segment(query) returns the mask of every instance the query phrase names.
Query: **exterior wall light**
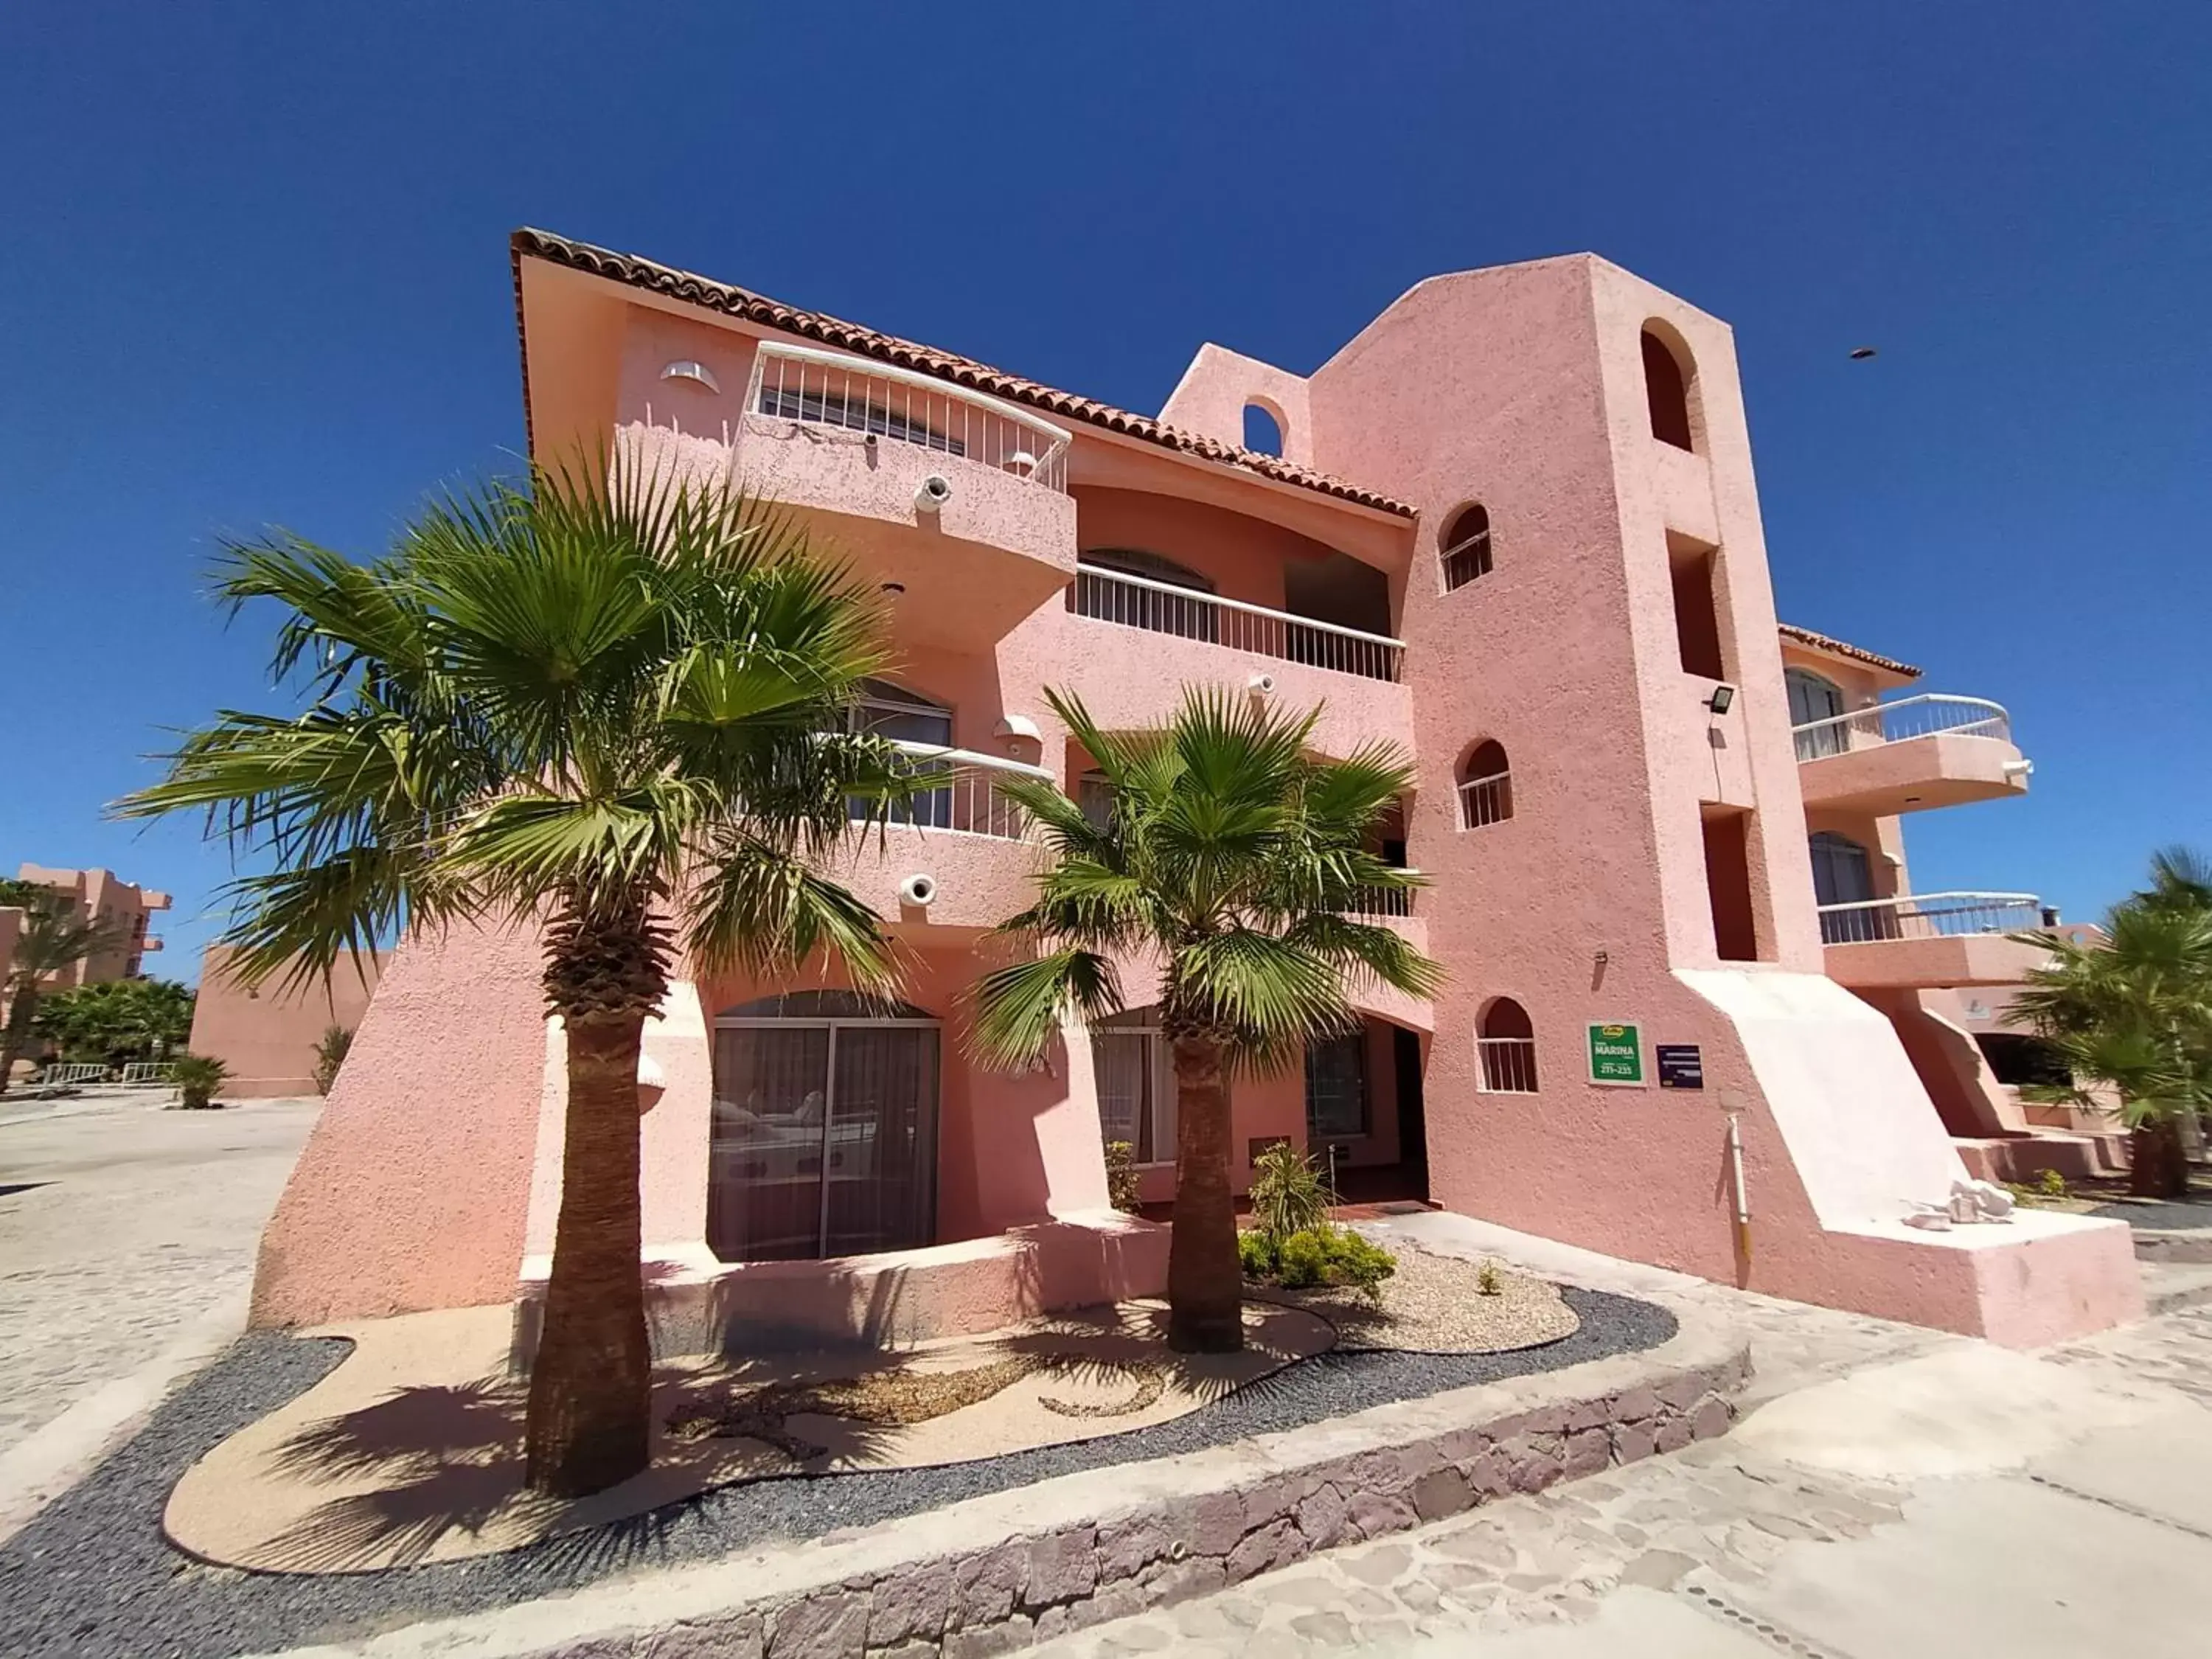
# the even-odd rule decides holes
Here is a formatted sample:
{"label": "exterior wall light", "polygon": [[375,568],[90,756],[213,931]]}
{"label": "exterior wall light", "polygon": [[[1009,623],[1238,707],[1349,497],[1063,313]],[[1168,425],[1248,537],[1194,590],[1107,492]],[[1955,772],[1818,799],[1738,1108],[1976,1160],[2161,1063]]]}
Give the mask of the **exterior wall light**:
{"label": "exterior wall light", "polygon": [[1715,686],[1705,704],[1715,715],[1725,714],[1731,707],[1736,689],[1727,684],[1721,684]]}
{"label": "exterior wall light", "polygon": [[720,392],[719,381],[711,370],[700,362],[687,360],[672,361],[665,365],[659,374],[661,380],[688,380],[716,395]]}

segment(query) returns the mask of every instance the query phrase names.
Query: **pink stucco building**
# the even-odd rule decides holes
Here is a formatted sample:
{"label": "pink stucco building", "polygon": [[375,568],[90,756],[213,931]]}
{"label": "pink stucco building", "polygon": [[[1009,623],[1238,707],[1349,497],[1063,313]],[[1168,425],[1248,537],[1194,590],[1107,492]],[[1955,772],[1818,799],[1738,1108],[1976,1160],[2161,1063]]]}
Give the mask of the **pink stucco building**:
{"label": "pink stucco building", "polygon": [[[106,924],[112,941],[109,946],[50,975],[45,984],[51,990],[141,975],[144,957],[163,949],[162,939],[148,933],[152,916],[172,907],[169,895],[121,880],[110,871],[50,868],[27,862],[20,866],[15,878],[52,890],[66,912],[76,918]],[[0,927],[0,981],[4,981],[19,925]]]}
{"label": "pink stucco building", "polygon": [[[994,780],[1038,771],[1080,799],[1087,766],[1041,695],[1071,685],[1109,726],[1152,722],[1193,682],[1325,711],[1315,740],[1326,751],[1388,736],[1416,757],[1419,780],[1383,845],[1434,882],[1387,921],[1426,946],[1450,975],[1433,1004],[1371,997],[1362,1036],[1312,1051],[1302,1071],[1236,1089],[1239,1146],[1285,1135],[1336,1159],[1347,1187],[1401,1192],[1511,1226],[1771,1291],[2030,1344],[2107,1325],[2141,1309],[2126,1228],[2045,1212],[1939,1235],[1902,1224],[1964,1173],[1953,1133],[1984,1127],[1928,1032],[1944,1020],[1925,999],[2019,967],[1996,934],[2015,914],[1926,924],[1882,854],[1903,811],[2021,787],[2009,734],[1956,725],[1909,737],[1863,708],[1908,671],[1776,623],[1730,331],[1686,303],[1591,255],[1444,276],[1416,285],[1309,376],[1206,345],[1154,419],[646,261],[526,231],[513,245],[531,443],[541,456],[606,443],[783,502],[890,595],[900,664],[866,712],[889,735],[953,756],[959,781],[842,868],[910,952],[903,1008],[866,1010],[829,981],[679,983],[648,1036],[642,1085],[647,1255],[665,1342],[710,1343],[790,1330],[934,1331],[998,1322],[1013,1311],[1159,1286],[1161,1235],[1107,1210],[1102,1144],[1131,1141],[1150,1197],[1172,1198],[1173,1097],[1145,1013],[1066,1038],[1042,1068],[1006,1076],[967,1059],[960,995],[988,957],[984,931],[1022,902],[1036,854]],[[465,935],[403,945],[264,1242],[256,1315],[274,1324],[528,1296],[549,1247],[559,1176],[561,1080],[531,938]],[[1828,832],[1864,849],[1869,891],[1817,890],[1808,836]],[[1252,406],[1280,432],[1279,456],[1240,447]],[[1736,1225],[1731,1124],[1751,1219]],[[1841,698],[1832,716],[1786,659]]]}
{"label": "pink stucco building", "polygon": [[331,976],[290,980],[280,977],[249,985],[231,971],[232,950],[215,944],[204,951],[190,1038],[190,1052],[222,1060],[228,1070],[222,1094],[226,1100],[302,1097],[314,1093],[319,1047],[333,1027],[350,1033],[358,1028],[381,973],[384,953],[368,950],[357,958],[343,957]]}

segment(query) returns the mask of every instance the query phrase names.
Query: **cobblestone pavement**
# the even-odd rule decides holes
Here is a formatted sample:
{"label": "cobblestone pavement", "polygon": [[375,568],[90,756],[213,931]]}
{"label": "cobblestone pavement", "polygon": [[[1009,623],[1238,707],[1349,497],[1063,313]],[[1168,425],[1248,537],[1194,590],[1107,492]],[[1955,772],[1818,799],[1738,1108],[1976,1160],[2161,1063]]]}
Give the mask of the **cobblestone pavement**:
{"label": "cobblestone pavement", "polygon": [[[2212,1574],[2212,1521],[2191,1491],[2212,1510],[2212,1417],[2188,1401],[2212,1406],[2212,1309],[2193,1309],[2027,1358],[1956,1338],[1675,1281],[1675,1299],[1725,1301],[1749,1328],[1770,1420],[1754,1413],[1733,1437],[1307,1560],[1205,1597],[1061,1638],[1031,1650],[1045,1659],[1110,1659],[1158,1651],[1196,1659],[1290,1659],[1321,1654],[1704,1656],[1785,1652],[1817,1659],[1889,1659],[1898,1632],[1869,1633],[1917,1556],[1947,1564],[1920,1608],[1888,1609],[1905,1636],[1958,1628],[1964,1636],[2013,1607],[2036,1609],[2039,1573],[1989,1545],[2021,1515],[2034,1517],[2027,1537],[2095,1563],[2099,1528],[2136,1528],[2112,1544],[2122,1560],[2178,1551],[2172,1571]],[[2040,1580],[2076,1572],[2011,1647],[1968,1639],[1963,1650],[2074,1653],[2067,1607],[2106,1597],[2112,1636],[2132,1654],[2212,1650],[2212,1617],[2158,1606],[2106,1569],[2055,1559]],[[1973,1413],[1993,1376],[2026,1401],[2018,1420],[1989,1423],[1978,1445],[1948,1431],[1946,1415]],[[1513,1240],[1440,1216],[1413,1224],[1432,1249]],[[2102,1425],[2101,1443],[2065,1449],[2073,1440]],[[2150,1444],[2165,1472],[2141,1466]],[[2188,1646],[2160,1645],[2185,1626]],[[1887,1566],[1858,1552],[1891,1551]]]}
{"label": "cobblestone pavement", "polygon": [[248,1288],[258,1237],[320,1106],[319,1100],[257,1102],[215,1112],[164,1111],[165,1094],[46,1102],[0,1098],[0,1453],[5,1453],[87,1394],[147,1363],[216,1307]]}

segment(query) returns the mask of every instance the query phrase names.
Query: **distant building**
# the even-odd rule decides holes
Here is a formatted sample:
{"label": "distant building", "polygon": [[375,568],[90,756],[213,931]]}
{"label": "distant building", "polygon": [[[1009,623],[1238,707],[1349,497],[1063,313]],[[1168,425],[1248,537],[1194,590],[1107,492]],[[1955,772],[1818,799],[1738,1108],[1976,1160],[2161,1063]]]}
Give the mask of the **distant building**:
{"label": "distant building", "polygon": [[[25,862],[16,872],[19,880],[54,890],[70,913],[111,924],[118,943],[46,978],[46,990],[66,989],[86,984],[141,976],[143,957],[161,951],[162,941],[148,932],[149,915],[172,908],[169,895],[122,881],[110,871],[52,869]],[[12,978],[16,949],[26,924],[25,912],[17,908],[0,908],[0,1013],[4,1013],[5,987]]]}
{"label": "distant building", "polygon": [[319,978],[299,985],[275,976],[255,988],[244,985],[228,970],[233,951],[218,944],[209,947],[203,957],[202,973],[189,1045],[191,1053],[221,1059],[229,1072],[222,1093],[226,1099],[289,1097],[313,1094],[318,1047],[332,1026],[351,1032],[358,1027],[382,971],[382,954],[370,951],[356,964],[343,959],[326,982]]}

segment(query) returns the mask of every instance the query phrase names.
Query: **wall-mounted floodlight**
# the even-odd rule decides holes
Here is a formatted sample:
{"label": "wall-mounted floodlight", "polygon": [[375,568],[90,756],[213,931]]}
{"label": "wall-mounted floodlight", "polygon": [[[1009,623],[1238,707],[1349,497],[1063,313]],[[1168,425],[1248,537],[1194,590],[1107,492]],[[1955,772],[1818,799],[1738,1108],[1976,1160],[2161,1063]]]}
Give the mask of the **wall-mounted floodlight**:
{"label": "wall-mounted floodlight", "polygon": [[1726,683],[1716,685],[1705,704],[1715,715],[1725,714],[1731,707],[1736,689]]}

